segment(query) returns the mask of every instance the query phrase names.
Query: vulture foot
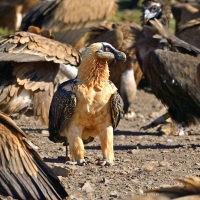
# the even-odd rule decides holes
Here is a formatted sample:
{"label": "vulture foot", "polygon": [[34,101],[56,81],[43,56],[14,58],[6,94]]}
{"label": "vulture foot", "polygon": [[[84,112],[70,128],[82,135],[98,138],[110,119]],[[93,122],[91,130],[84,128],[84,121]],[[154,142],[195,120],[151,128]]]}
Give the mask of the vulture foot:
{"label": "vulture foot", "polygon": [[104,159],[98,162],[100,163],[97,163],[101,166],[110,166],[114,165],[107,160],[108,159]]}
{"label": "vulture foot", "polygon": [[135,112],[134,111],[130,111],[124,115],[124,118],[128,120],[129,119],[135,118],[136,116]]}
{"label": "vulture foot", "polygon": [[166,124],[167,123],[166,119],[168,119],[170,117],[168,113],[165,114],[159,117],[149,124],[145,126],[143,126],[139,129],[142,130],[147,130],[151,128],[153,128],[161,124]]}
{"label": "vulture foot", "polygon": [[68,161],[64,164],[71,165],[76,165],[83,166],[87,164],[88,163],[84,160],[86,159],[80,159],[74,162],[72,161]]}

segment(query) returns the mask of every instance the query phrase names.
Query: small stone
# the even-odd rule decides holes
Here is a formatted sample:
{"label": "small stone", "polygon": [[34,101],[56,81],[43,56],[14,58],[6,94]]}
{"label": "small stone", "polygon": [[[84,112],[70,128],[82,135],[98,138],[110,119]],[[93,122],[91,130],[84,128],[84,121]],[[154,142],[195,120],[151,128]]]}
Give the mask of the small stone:
{"label": "small stone", "polygon": [[110,197],[117,198],[117,196],[118,196],[116,191],[111,191],[110,193]]}
{"label": "small stone", "polygon": [[69,168],[65,166],[65,167],[58,166],[54,166],[52,169],[57,176],[67,177],[68,176],[71,174],[72,174],[73,169]]}
{"label": "small stone", "polygon": [[152,171],[153,170],[153,166],[151,165],[144,165],[142,168],[143,170],[148,171]]}
{"label": "small stone", "polygon": [[158,164],[162,167],[169,167],[169,163],[166,161],[162,161]]}
{"label": "small stone", "polygon": [[132,152],[130,153],[134,154],[139,153],[139,149],[134,149],[130,151]]}
{"label": "small stone", "polygon": [[45,130],[42,130],[41,133],[43,136],[48,136],[49,135],[49,131]]}
{"label": "small stone", "polygon": [[86,193],[90,193],[94,191],[92,187],[91,186],[89,181],[85,181],[87,182],[83,185],[82,190],[86,192]]}
{"label": "small stone", "polygon": [[110,181],[106,178],[103,178],[103,181],[106,186],[109,182]]}

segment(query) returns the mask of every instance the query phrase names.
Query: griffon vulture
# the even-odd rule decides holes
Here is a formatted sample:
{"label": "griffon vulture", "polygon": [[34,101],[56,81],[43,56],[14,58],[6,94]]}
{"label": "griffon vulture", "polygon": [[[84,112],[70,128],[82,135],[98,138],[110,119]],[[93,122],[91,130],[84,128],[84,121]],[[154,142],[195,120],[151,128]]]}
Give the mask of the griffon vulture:
{"label": "griffon vulture", "polygon": [[58,89],[54,94],[51,105],[49,115],[49,133],[50,131],[49,140],[56,142],[60,142],[66,138],[68,139],[72,162],[81,165],[85,163],[84,156],[84,143],[87,143],[93,140],[96,135],[100,138],[101,147],[103,155],[102,165],[107,165],[112,164],[114,160],[113,143],[113,131],[118,125],[123,107],[123,103],[115,85],[109,80],[109,74],[108,61],[121,59],[125,62],[126,56],[124,53],[117,50],[110,44],[104,42],[100,43],[94,43],[87,48],[83,56],[82,61],[79,67],[77,78],[68,81],[61,84]]}
{"label": "griffon vulture", "polygon": [[[154,26],[144,26],[143,33],[139,36],[137,41],[138,59],[141,65],[142,70],[150,85],[154,94],[162,103],[168,107],[168,113],[173,120],[180,125],[179,134],[184,134],[184,127],[198,122],[200,118],[200,99],[199,76],[199,66],[200,60],[199,56],[200,50],[181,40],[171,33],[168,28],[164,27],[157,19],[154,19],[149,22]],[[150,46],[146,44],[151,44]]]}
{"label": "griffon vulture", "polygon": [[29,10],[26,15],[23,19],[22,24],[22,30],[27,30],[28,26],[32,25],[37,26],[41,28],[50,30],[57,40],[69,44],[76,47],[76,48],[80,49],[84,47],[84,39],[85,34],[89,29],[91,27],[107,19],[107,17],[111,15],[115,12],[116,8],[115,0],[86,0],[82,1],[78,0],[52,0],[50,1],[46,0],[41,1]]}
{"label": "griffon vulture", "polygon": [[117,49],[124,52],[127,58],[125,62],[121,61],[116,62],[112,61],[109,62],[110,80],[114,83],[118,90],[123,100],[124,104],[124,113],[127,118],[133,117],[133,113],[130,109],[131,104],[136,96],[137,86],[143,75],[136,58],[135,49],[133,46],[135,39],[136,34],[141,31],[141,27],[135,23],[122,22],[120,23],[108,23],[105,25],[97,27],[93,27],[89,33],[86,41],[89,45],[95,42],[107,42]]}
{"label": "griffon vulture", "polygon": [[50,200],[60,199],[64,199],[69,196],[66,190],[57,177],[50,168],[43,162],[41,157],[38,155],[34,149],[36,146],[32,144],[30,138],[17,126],[13,120],[6,115],[0,111],[0,195],[5,196],[10,196],[16,199],[20,199],[24,200],[29,199],[39,200],[43,199]]}
{"label": "griffon vulture", "polygon": [[172,12],[174,17],[176,21],[176,26],[175,35],[179,38],[187,42],[192,45],[197,47],[200,48],[200,40],[199,36],[200,32],[200,12],[199,8],[197,8],[189,4],[174,4],[172,7]]}
{"label": "griffon vulture", "polygon": [[[55,78],[59,70],[60,66],[68,65],[76,66],[80,64],[80,52],[68,44],[64,44],[49,38],[53,38],[49,31],[42,31],[35,27],[30,27],[28,32],[16,32],[0,39],[0,110],[12,116],[19,116],[22,114],[34,115],[36,119],[41,118],[44,125],[48,125],[48,117],[50,105],[54,91],[54,84]],[[34,112],[28,112],[29,110]]]}

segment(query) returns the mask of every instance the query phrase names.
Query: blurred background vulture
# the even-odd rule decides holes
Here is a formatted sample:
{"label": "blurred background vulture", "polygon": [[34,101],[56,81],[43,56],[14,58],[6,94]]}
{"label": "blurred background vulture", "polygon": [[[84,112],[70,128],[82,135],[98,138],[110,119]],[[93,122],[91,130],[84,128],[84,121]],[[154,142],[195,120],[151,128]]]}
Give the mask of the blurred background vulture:
{"label": "blurred background vulture", "polygon": [[5,196],[10,196],[16,199],[24,199],[22,200],[30,199],[39,200],[43,199],[50,200],[61,199],[65,199],[68,197],[68,193],[57,177],[50,168],[43,162],[41,157],[38,155],[34,149],[36,146],[32,144],[31,140],[8,116],[0,112],[0,195]]}
{"label": "blurred background vulture", "polygon": [[70,44],[75,47],[79,49],[83,48],[84,44],[85,34],[89,29],[89,28],[102,22],[107,19],[110,15],[114,14],[117,7],[114,0],[89,0],[85,1],[75,0],[71,1],[71,0],[42,0],[30,9],[29,10],[26,15],[23,19],[22,26],[22,30],[26,30],[31,25],[37,26],[41,28],[50,30],[57,40]]}
{"label": "blurred background vulture", "polygon": [[175,19],[176,20],[175,35],[179,38],[199,48],[200,48],[200,36],[199,38],[200,32],[200,4],[194,3],[196,4],[184,3],[177,3],[173,5],[172,6],[172,12]]}
{"label": "blurred background vulture", "polygon": [[143,76],[143,75],[136,58],[135,49],[133,45],[135,42],[135,36],[141,31],[141,27],[137,24],[133,22],[131,23],[128,22],[114,23],[111,22],[104,25],[97,27],[93,27],[89,33],[86,42],[87,46],[95,42],[107,42],[113,45],[117,49],[124,52],[126,54],[127,58],[125,62],[121,61],[115,62],[113,61],[109,62],[110,79],[115,85],[118,89],[123,100],[124,104],[124,109],[125,117],[128,118],[134,117],[134,112],[130,110],[131,103],[133,103],[136,93],[138,84]]}
{"label": "blurred background vulture", "polygon": [[[12,116],[17,117],[22,114],[33,115],[37,120],[39,117],[46,126],[48,123],[48,117],[50,105],[54,93],[56,82],[56,78],[60,68],[66,69],[70,66],[70,67],[79,65],[81,60],[79,51],[69,45],[61,43],[52,39],[52,36],[49,31],[42,31],[38,28],[34,27],[30,27],[28,32],[16,32],[0,39],[0,110]],[[69,78],[75,78],[73,76]],[[76,77],[77,70],[75,74]]]}
{"label": "blurred background vulture", "polygon": [[40,1],[41,0],[4,0],[0,0],[0,27],[7,29],[10,31],[14,31],[19,29],[21,25],[22,20],[26,12],[34,5]]}
{"label": "blurred background vulture", "polygon": [[[149,20],[149,25],[143,27],[142,34],[138,36],[137,43],[137,54],[141,68],[151,87],[154,94],[162,103],[168,107],[168,112],[173,120],[180,125],[180,128],[178,134],[184,134],[184,127],[198,122],[200,117],[200,98],[198,70],[200,61],[199,57],[200,50],[181,40],[174,36],[165,25],[166,24],[164,19],[157,19],[154,17]],[[151,2],[156,8],[153,10],[162,10],[160,2],[144,1],[145,2]],[[152,16],[156,16],[155,11]]]}

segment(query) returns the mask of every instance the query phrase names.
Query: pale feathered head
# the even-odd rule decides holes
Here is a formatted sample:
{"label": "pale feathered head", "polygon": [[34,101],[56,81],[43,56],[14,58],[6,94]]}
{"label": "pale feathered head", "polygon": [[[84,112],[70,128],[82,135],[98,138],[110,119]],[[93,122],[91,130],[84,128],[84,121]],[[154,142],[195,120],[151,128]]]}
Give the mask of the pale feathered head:
{"label": "pale feathered head", "polygon": [[120,59],[124,61],[126,60],[126,56],[124,52],[119,51],[112,46],[111,44],[104,42],[97,42],[99,43],[94,43],[89,46],[86,50],[83,56],[83,60],[87,57],[95,59],[108,61],[111,60],[116,60],[116,61]]}

